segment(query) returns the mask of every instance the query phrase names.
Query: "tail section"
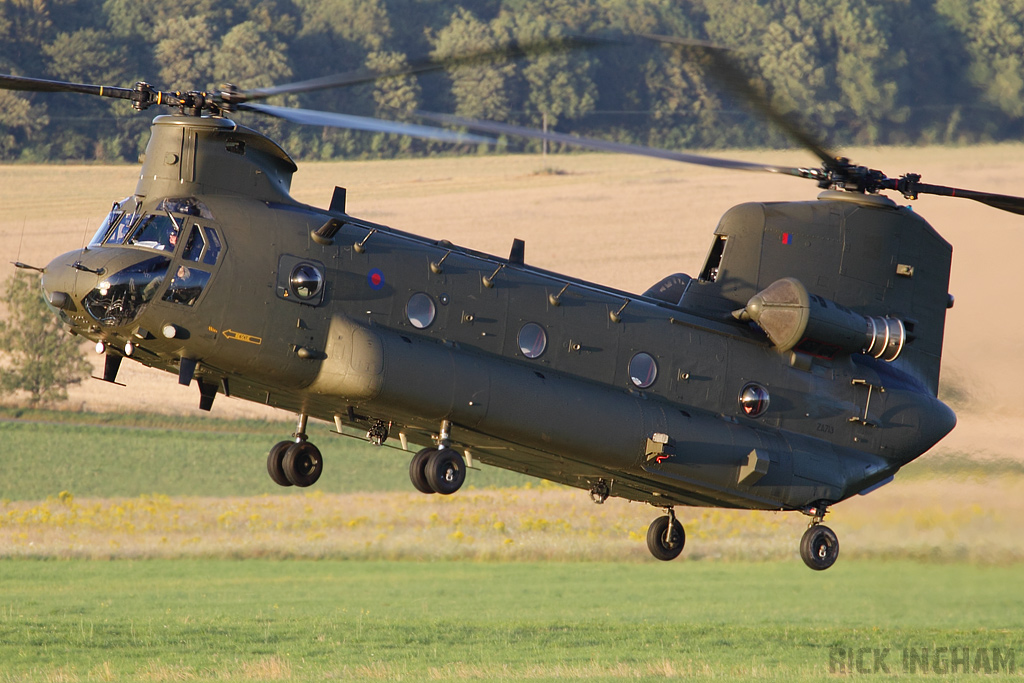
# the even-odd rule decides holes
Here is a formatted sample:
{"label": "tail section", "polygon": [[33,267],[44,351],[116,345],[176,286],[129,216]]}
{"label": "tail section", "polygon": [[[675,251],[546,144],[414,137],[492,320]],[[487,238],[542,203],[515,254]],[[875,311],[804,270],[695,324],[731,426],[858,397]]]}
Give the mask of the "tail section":
{"label": "tail section", "polygon": [[882,197],[825,191],[817,201],[739,205],[725,214],[717,228],[714,243],[700,277],[690,283],[679,305],[703,315],[733,314],[757,321],[779,349],[826,356],[837,353],[866,353],[893,362],[893,366],[918,379],[933,395],[937,394],[946,309],[952,304],[948,291],[952,248],[930,225],[911,210]]}

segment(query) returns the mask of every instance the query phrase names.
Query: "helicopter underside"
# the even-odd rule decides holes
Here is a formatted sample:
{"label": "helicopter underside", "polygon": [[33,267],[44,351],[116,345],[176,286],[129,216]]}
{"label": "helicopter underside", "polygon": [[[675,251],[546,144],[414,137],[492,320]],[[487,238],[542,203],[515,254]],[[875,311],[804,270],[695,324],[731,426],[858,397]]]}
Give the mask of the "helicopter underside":
{"label": "helicopter underside", "polygon": [[[835,503],[855,493],[838,494],[836,489],[814,482],[790,478],[771,495],[752,492],[701,477],[698,470],[679,466],[670,455],[643,454],[627,466],[600,466],[585,450],[571,453],[543,447],[488,432],[485,426],[476,428],[443,420],[431,420],[372,401],[348,403],[336,396],[313,394],[307,391],[290,391],[231,375],[213,367],[202,366],[197,377],[201,390],[269,405],[301,416],[298,434],[302,434],[306,419],[311,418],[334,424],[339,435],[370,441],[394,451],[410,452],[435,447],[441,442],[464,456],[470,467],[480,463],[588,490],[596,501],[614,497],[665,508],[677,505],[758,510],[801,510]],[[179,366],[150,354],[140,347],[135,349],[131,359],[180,377]],[[875,480],[891,474],[880,459],[870,470]],[[204,381],[204,374],[221,379]],[[860,467],[861,454],[852,454]]]}

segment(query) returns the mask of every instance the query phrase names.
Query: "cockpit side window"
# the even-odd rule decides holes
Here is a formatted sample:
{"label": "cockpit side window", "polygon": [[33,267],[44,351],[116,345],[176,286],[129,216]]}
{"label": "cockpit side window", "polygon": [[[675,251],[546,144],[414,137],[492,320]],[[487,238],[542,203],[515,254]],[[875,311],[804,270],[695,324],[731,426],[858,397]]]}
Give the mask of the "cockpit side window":
{"label": "cockpit side window", "polygon": [[194,223],[187,227],[187,237],[180,254],[180,261],[172,271],[173,275],[162,300],[191,307],[198,301],[211,277],[212,273],[202,266],[215,266],[222,249],[222,244],[215,228]]}
{"label": "cockpit side window", "polygon": [[216,231],[210,227],[204,227],[203,230],[206,237],[207,247],[203,257],[203,263],[213,266],[216,262],[222,247],[220,239]]}
{"label": "cockpit side window", "polygon": [[192,225],[182,253],[182,258],[187,261],[199,262],[203,249],[204,243],[199,225]]}
{"label": "cockpit side window", "polygon": [[194,305],[202,293],[210,277],[210,273],[188,265],[180,264],[177,269],[163,297],[164,301],[190,306]]}

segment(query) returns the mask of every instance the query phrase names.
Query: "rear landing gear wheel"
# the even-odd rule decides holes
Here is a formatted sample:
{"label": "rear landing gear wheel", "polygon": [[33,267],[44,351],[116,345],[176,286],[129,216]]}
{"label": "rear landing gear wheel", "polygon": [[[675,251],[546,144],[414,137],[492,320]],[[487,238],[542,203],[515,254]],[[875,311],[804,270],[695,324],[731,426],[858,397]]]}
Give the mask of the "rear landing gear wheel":
{"label": "rear landing gear wheel", "polygon": [[318,448],[309,442],[302,441],[296,443],[292,443],[285,452],[282,464],[283,473],[291,483],[299,487],[308,487],[315,483],[319,478],[322,472],[323,464],[322,456]]}
{"label": "rear landing gear wheel", "polygon": [[827,569],[833,565],[838,558],[839,550],[839,545],[837,536],[830,528],[821,524],[813,524],[804,534],[800,543],[800,553],[805,564],[813,570],[820,571]]}
{"label": "rear landing gear wheel", "polygon": [[432,494],[436,493],[427,480],[425,470],[428,459],[437,452],[437,448],[429,447],[417,452],[413,457],[410,463],[409,473],[411,481],[416,489],[422,493],[428,494]]}
{"label": "rear landing gear wheel", "polygon": [[450,448],[445,448],[436,451],[430,455],[425,464],[424,470],[427,482],[434,491],[443,495],[449,495],[455,493],[464,483],[466,475],[466,464],[461,454]]}
{"label": "rear landing gear wheel", "polygon": [[683,527],[675,518],[671,510],[669,514],[655,519],[649,527],[647,535],[647,545],[652,555],[657,559],[667,561],[675,559],[682,551],[685,544],[685,535]]}
{"label": "rear landing gear wheel", "polygon": [[283,467],[283,461],[285,453],[290,446],[294,445],[294,441],[282,441],[273,446],[269,453],[267,463],[268,472],[272,480],[279,485],[284,487],[293,486],[292,482],[286,477]]}

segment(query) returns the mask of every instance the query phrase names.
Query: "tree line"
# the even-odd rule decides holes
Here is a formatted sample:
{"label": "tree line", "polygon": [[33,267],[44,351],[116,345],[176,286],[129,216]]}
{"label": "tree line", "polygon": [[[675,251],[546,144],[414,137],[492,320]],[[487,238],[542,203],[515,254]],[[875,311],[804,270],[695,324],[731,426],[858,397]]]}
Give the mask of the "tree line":
{"label": "tree line", "polygon": [[[793,114],[815,134],[834,145],[956,143],[1020,139],[1024,129],[1024,0],[846,0],[838,3],[819,0],[586,0],[188,0],[4,0],[0,5],[0,73],[127,87],[142,79],[163,90],[215,89],[227,81],[246,89],[365,68],[384,70],[430,58],[442,58],[517,41],[613,32],[652,33],[699,39],[730,47],[751,81],[782,111]],[[561,131],[669,148],[786,145],[785,137],[716,83],[688,51],[652,44],[532,54],[514,61],[462,65],[441,74],[385,79],[360,87],[290,96],[273,103],[411,121],[416,108],[540,127],[544,121]],[[127,103],[77,95],[0,91],[0,160],[137,160],[145,145],[148,124],[157,111],[134,112]],[[389,135],[321,129],[258,119],[239,111],[236,120],[269,133],[296,157],[312,159],[425,155],[451,147]],[[537,142],[513,142],[519,148],[533,149]]]}

